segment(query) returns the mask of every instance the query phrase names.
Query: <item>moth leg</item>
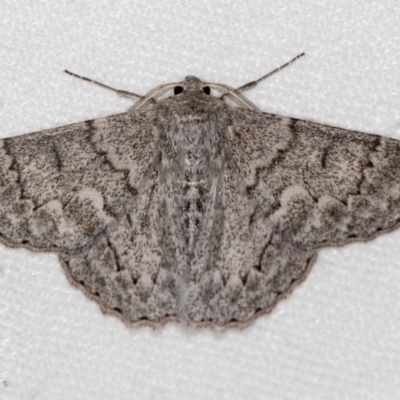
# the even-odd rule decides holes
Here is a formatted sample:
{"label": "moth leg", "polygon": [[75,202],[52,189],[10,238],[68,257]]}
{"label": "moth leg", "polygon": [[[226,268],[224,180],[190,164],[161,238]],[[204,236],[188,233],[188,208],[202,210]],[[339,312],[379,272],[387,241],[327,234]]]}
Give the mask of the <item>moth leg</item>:
{"label": "moth leg", "polygon": [[67,70],[64,70],[64,72],[72,76],[80,79],[97,85],[104,88],[112,91],[116,93],[120,96],[122,97],[138,99],[142,99],[144,96],[135,93],[122,90],[116,89],[97,81],[74,73]]}
{"label": "moth leg", "polygon": [[[295,57],[291,60],[270,72],[258,79],[254,81],[249,82],[243,85],[236,89],[234,90],[240,93],[242,93],[250,89],[254,88],[257,84],[285,68],[301,57],[305,55],[305,53],[303,52]],[[232,96],[230,95],[232,94],[227,93],[220,98],[224,100],[227,98]]]}

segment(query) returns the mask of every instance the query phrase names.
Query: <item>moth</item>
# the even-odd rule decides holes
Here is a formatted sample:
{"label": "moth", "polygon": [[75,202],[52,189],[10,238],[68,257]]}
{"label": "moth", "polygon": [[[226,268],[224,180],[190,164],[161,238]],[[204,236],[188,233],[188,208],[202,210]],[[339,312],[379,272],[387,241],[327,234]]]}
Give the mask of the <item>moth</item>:
{"label": "moth", "polygon": [[[0,241],[8,246],[57,253],[69,281],[98,303],[103,312],[115,315],[131,326],[145,325],[158,326],[168,321],[178,321],[192,326],[245,327],[258,316],[269,312],[305,278],[315,262],[319,248],[367,240],[398,227],[400,219],[400,141],[263,112],[241,94],[274,72],[235,90],[224,84],[206,83],[191,75],[183,81],[159,86],[143,97],[133,93],[117,90],[95,81],[99,85],[139,100],[128,111],[120,114],[6,139],[0,141]],[[163,98],[171,90],[172,96]]]}

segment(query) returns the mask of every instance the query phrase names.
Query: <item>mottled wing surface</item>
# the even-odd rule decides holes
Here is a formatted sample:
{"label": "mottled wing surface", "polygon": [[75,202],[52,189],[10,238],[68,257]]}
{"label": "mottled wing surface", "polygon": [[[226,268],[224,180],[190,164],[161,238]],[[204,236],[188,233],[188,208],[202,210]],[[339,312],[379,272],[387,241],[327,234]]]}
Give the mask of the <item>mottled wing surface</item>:
{"label": "mottled wing surface", "polygon": [[[113,313],[129,323],[157,323],[176,318],[201,325],[244,325],[258,315],[269,311],[307,275],[320,247],[344,244],[352,240],[366,240],[397,226],[400,220],[400,141],[240,108],[223,111],[223,121],[205,121],[212,131],[203,133],[209,139],[225,143],[226,154],[220,163],[221,173],[203,177],[206,183],[193,182],[199,187],[209,188],[203,193],[205,204],[197,207],[203,214],[191,250],[185,249],[180,227],[184,229],[184,217],[178,215],[186,211],[168,196],[168,187],[159,175],[163,164],[159,146],[155,107],[149,108],[0,141],[0,241],[10,246],[23,246],[32,250],[57,252],[69,279],[97,302],[104,311]],[[179,182],[171,181],[172,189],[178,187]]]}
{"label": "mottled wing surface", "polygon": [[133,322],[145,317],[150,320],[162,318],[170,314],[175,305],[171,289],[174,281],[161,266],[161,252],[158,239],[160,235],[159,229],[162,224],[158,203],[157,170],[154,166],[155,141],[151,123],[154,117],[154,110],[149,109],[117,115],[8,139],[0,140],[0,240],[9,246],[26,247],[32,250],[57,252],[69,279],[97,301],[103,310],[117,313],[125,319]]}
{"label": "mottled wing surface", "polygon": [[[233,160],[241,169],[240,174],[244,178],[247,192],[262,210],[262,218],[272,222],[274,231],[293,244],[307,250],[330,245],[342,245],[353,239],[361,241],[370,239],[380,232],[393,229],[400,222],[400,141],[386,137],[347,130],[305,121],[263,113],[261,117],[253,112],[244,112],[238,109],[235,114],[237,119],[234,123],[232,145],[236,155]],[[269,198],[260,198],[264,192]]]}
{"label": "mottled wing surface", "polygon": [[400,222],[400,142],[389,138],[346,130],[301,120],[237,108],[233,112],[229,138],[231,145],[231,159],[227,167],[221,192],[224,214],[223,228],[215,234],[220,244],[218,259],[202,276],[191,284],[189,315],[192,320],[200,322],[215,322],[220,325],[250,322],[258,314],[268,312],[300,282],[305,278],[316,257],[318,248],[331,245],[341,245],[354,240],[367,240],[382,232],[395,228]]}

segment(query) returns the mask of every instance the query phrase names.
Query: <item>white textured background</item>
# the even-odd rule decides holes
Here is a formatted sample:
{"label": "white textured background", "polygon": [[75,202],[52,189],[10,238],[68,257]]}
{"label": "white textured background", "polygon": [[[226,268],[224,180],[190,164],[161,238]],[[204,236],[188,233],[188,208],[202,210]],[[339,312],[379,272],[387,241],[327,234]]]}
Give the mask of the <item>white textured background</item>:
{"label": "white textured background", "polygon": [[[169,325],[157,331],[146,328],[130,330],[115,318],[103,316],[96,305],[69,285],[54,255],[42,255],[0,247],[0,399],[97,399],[268,399],[400,399],[400,232],[394,232],[369,243],[322,251],[308,279],[269,316],[262,317],[247,330],[216,334],[209,330],[192,331],[177,325]],[[348,128],[400,138],[400,3],[396,0],[375,1],[321,0],[142,1],[104,0],[76,1],[0,0],[0,138],[122,112],[133,103],[111,93],[63,74],[65,68],[123,89],[144,93],[159,84],[182,79],[188,74],[236,86],[258,77],[305,50],[307,56],[247,94],[263,110]]]}

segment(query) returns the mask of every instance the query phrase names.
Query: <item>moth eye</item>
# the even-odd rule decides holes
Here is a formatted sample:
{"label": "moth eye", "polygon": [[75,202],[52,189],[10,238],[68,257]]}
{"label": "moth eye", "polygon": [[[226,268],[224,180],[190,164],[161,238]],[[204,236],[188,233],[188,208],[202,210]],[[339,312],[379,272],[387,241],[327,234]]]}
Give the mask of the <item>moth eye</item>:
{"label": "moth eye", "polygon": [[174,89],[174,95],[177,95],[183,92],[183,90],[184,90],[182,86],[176,86]]}
{"label": "moth eye", "polygon": [[205,86],[204,88],[203,86],[203,91],[206,95],[210,95],[211,91],[209,86]]}

